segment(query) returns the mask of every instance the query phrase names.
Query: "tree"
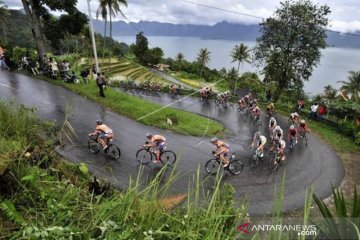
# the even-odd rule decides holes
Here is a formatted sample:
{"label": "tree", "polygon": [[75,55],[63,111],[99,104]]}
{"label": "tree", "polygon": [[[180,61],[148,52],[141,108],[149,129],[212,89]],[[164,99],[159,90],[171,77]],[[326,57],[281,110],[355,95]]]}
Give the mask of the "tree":
{"label": "tree", "polygon": [[162,59],[164,54],[162,49],[158,47],[156,47],[151,49],[150,49],[146,51],[143,58],[144,60],[144,64],[147,65],[155,65],[161,62]]}
{"label": "tree", "polygon": [[[237,73],[238,75],[239,73],[240,64],[244,62],[250,63],[250,56],[248,47],[242,43],[239,45],[235,45],[231,53],[232,61],[233,62],[238,62]],[[235,81],[234,88],[234,95],[236,89],[237,81]]]}
{"label": "tree", "polygon": [[348,77],[348,81],[339,81],[339,83],[342,83],[341,90],[345,92],[346,94],[350,94],[351,96],[351,100],[355,101],[355,102],[359,103],[360,97],[360,71],[351,71],[349,72],[350,76]]}
{"label": "tree", "polygon": [[197,59],[198,64],[200,64],[200,77],[201,79],[203,69],[210,61],[210,56],[211,52],[206,48],[202,48],[202,50],[201,48],[198,54]]}
{"label": "tree", "polygon": [[107,2],[103,0],[100,0],[100,1],[96,14],[97,19],[100,15],[104,21],[104,31],[103,52],[103,60],[105,56],[106,42],[106,37],[107,25],[108,13],[107,6]]}
{"label": "tree", "polygon": [[4,41],[5,43],[9,42],[7,40],[7,36],[5,28],[5,23],[7,19],[10,15],[10,14],[7,9],[7,5],[5,5],[3,1],[0,0],[0,21],[2,24],[4,39]]}
{"label": "tree", "polygon": [[324,96],[327,100],[332,101],[336,99],[337,95],[337,90],[332,87],[331,85],[328,85],[324,87]]}
{"label": "tree", "polygon": [[[226,80],[228,81],[230,89],[235,89],[235,84],[236,84],[239,77],[238,74],[237,70],[233,67],[232,67],[228,73],[226,75]],[[234,93],[235,95],[235,90]]]}
{"label": "tree", "polygon": [[[42,56],[46,53],[44,37],[44,32],[46,32],[46,36],[51,42],[53,47],[58,47],[60,40],[65,37],[66,33],[73,34],[77,34],[87,22],[87,17],[76,8],[77,0],[68,0],[64,1],[50,0],[21,0],[26,14],[30,20],[32,26],[32,30],[39,58],[42,60]],[[58,18],[54,18],[48,11],[56,11],[67,12]]]}
{"label": "tree", "polygon": [[181,70],[182,61],[183,61],[185,57],[184,56],[180,51],[176,56],[176,61],[179,65],[180,67],[180,72]]}
{"label": "tree", "polygon": [[[124,18],[125,16],[121,10],[121,5],[125,5],[123,6],[127,7],[127,0],[100,0],[100,4],[102,4],[107,5],[109,18],[110,30],[109,28],[110,33],[110,37],[112,40],[112,17],[116,17],[119,12]],[[111,55],[109,55],[109,62],[110,64],[111,56]],[[109,67],[108,69],[110,69]]]}
{"label": "tree", "polygon": [[145,54],[148,50],[148,42],[147,38],[143,35],[143,32],[141,32],[136,35],[136,42],[134,46],[133,44],[131,48],[137,59],[141,64],[145,64],[144,58]]}
{"label": "tree", "polygon": [[290,89],[295,90],[295,94],[301,95],[303,82],[308,80],[311,75],[314,68],[319,64],[321,56],[321,50],[327,46],[326,41],[326,32],[325,28],[328,23],[328,17],[330,10],[327,5],[320,6],[312,3],[308,0],[298,0],[294,2],[286,1],[281,3],[281,7],[276,10],[274,16],[262,21],[260,30],[262,34],[257,40],[257,45],[255,51],[255,59],[259,66],[263,66],[263,73],[269,80],[277,82],[277,88],[274,96],[276,101],[284,90]]}

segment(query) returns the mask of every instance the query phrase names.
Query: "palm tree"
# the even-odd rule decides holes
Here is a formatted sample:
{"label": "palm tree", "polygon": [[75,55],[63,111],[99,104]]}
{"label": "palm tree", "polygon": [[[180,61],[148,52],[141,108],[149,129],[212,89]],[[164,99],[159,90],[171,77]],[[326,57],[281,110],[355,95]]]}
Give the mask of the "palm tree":
{"label": "palm tree", "polygon": [[107,2],[103,0],[100,0],[98,8],[96,14],[96,16],[97,20],[100,14],[105,23],[104,31],[104,35],[103,52],[103,61],[105,56],[106,42],[106,37],[107,23],[108,15]]}
{"label": "palm tree", "polygon": [[211,60],[210,56],[211,52],[206,48],[201,48],[199,52],[197,58],[197,62],[200,64],[201,68],[200,73],[200,77],[201,79],[203,69],[210,61]]}
{"label": "palm tree", "polygon": [[337,82],[342,83],[341,90],[345,92],[346,94],[350,94],[351,96],[351,100],[356,101],[354,102],[359,102],[360,98],[360,71],[351,71],[349,72],[350,76],[348,77],[348,81],[339,81]]}
{"label": "palm tree", "polygon": [[183,58],[184,60],[184,56],[180,51],[176,56],[176,61],[178,62],[180,67],[180,72],[181,70],[181,65]]}
{"label": "palm tree", "polygon": [[[232,58],[233,59],[232,62],[238,62],[237,73],[238,75],[239,73],[240,64],[244,62],[250,63],[250,55],[249,53],[250,51],[247,46],[242,43],[239,45],[235,45],[230,55]],[[234,85],[234,95],[235,93],[236,86],[237,84],[237,80]]]}
{"label": "palm tree", "polygon": [[324,87],[324,97],[329,100],[335,100],[337,96],[337,90],[332,87],[331,85],[328,85]]}
{"label": "palm tree", "polygon": [[[112,17],[116,17],[119,12],[124,18],[125,16],[121,9],[121,5],[123,5],[127,7],[127,0],[100,0],[100,5],[104,6],[108,6],[106,10],[109,17],[110,29],[110,36],[109,36],[112,40]],[[111,60],[111,54],[109,57],[109,64]]]}

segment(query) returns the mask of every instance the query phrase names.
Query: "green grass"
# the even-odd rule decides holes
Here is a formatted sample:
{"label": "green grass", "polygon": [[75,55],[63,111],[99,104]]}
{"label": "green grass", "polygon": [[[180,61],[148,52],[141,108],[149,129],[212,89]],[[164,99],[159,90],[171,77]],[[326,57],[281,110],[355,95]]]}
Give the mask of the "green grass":
{"label": "green grass", "polygon": [[[120,114],[128,117],[144,124],[166,129],[183,134],[197,136],[216,136],[214,135],[222,136],[225,130],[223,126],[219,122],[191,113],[184,111],[171,108],[165,108],[159,111],[164,106],[146,101],[134,96],[128,95],[109,88],[105,90],[106,98],[99,97],[98,87],[93,82],[88,85],[83,85],[65,84],[61,82],[56,82],[56,84],[63,86],[68,89],[72,90],[81,95],[86,96],[90,99],[95,101],[107,107]],[[171,126],[166,123],[167,118],[172,119],[173,123]],[[151,114],[156,111],[158,112]]]}

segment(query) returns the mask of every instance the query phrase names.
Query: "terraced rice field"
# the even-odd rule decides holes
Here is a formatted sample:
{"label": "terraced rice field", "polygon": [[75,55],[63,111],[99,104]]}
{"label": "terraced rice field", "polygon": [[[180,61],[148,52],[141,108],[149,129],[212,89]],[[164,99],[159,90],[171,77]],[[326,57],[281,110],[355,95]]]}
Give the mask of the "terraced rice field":
{"label": "terraced rice field", "polygon": [[[140,82],[147,80],[149,81],[153,81],[167,83],[167,81],[161,78],[157,75],[152,72],[148,69],[144,67],[134,63],[132,63],[124,59],[120,59],[115,62],[111,61],[109,65],[106,61],[101,68],[104,73],[108,73],[107,72],[111,74],[111,80],[118,80],[123,79],[134,80]],[[101,59],[100,62],[101,64]]]}

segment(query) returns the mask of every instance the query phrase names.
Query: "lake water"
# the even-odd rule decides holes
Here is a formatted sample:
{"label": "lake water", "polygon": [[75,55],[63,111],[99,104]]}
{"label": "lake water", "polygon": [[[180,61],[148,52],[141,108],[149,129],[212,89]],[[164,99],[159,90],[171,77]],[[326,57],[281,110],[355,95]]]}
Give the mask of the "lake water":
{"label": "lake water", "polygon": [[[180,37],[158,36],[148,36],[149,47],[160,47],[164,50],[165,57],[175,58],[178,52],[182,52],[187,60],[191,61],[195,60],[198,52],[200,48],[208,48],[211,52],[211,60],[208,67],[212,68],[220,69],[224,67],[229,70],[232,66],[237,66],[236,63],[231,63],[230,53],[234,46],[240,43],[240,41],[226,40],[208,40],[192,37]],[[348,76],[348,72],[352,70],[360,71],[360,49],[356,48],[344,48],[330,47],[322,51],[322,56],[320,64],[313,72],[313,74],[309,81],[305,83],[305,92],[309,95],[317,94],[323,91],[323,87],[330,84],[337,89],[340,85],[336,81],[346,80]],[[119,41],[130,44],[135,42],[135,36],[120,36],[115,38]],[[258,72],[262,69],[258,69],[250,64],[244,63],[240,71],[251,71]],[[241,41],[251,48],[255,46],[255,42],[251,42]]]}

